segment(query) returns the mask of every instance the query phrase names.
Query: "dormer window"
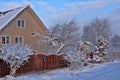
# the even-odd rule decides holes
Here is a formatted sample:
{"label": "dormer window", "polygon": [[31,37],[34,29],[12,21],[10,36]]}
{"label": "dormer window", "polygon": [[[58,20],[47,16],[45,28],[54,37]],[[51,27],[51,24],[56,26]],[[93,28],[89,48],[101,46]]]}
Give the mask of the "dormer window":
{"label": "dormer window", "polygon": [[20,28],[24,28],[25,26],[25,20],[21,19],[17,20],[17,27]]}

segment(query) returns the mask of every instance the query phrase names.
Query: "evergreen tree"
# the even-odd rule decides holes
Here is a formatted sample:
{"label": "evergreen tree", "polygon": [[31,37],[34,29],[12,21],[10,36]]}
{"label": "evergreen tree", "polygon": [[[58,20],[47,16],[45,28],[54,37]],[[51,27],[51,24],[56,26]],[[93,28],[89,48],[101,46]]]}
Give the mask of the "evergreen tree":
{"label": "evergreen tree", "polygon": [[104,62],[106,59],[106,55],[108,47],[108,43],[104,38],[100,37],[97,42],[95,48],[93,57],[93,61],[99,63]]}

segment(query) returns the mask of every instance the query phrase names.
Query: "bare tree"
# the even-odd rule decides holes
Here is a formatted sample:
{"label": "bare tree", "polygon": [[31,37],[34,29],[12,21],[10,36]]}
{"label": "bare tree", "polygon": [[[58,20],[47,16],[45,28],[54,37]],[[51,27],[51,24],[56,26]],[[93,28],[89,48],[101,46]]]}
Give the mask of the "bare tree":
{"label": "bare tree", "polygon": [[63,23],[64,24],[57,24],[54,26],[50,28],[50,30],[47,35],[43,35],[45,36],[39,34],[40,38],[41,37],[39,42],[40,46],[42,46],[45,50],[43,51],[46,51],[48,53],[53,53],[57,54],[64,53],[70,53],[74,52],[76,48],[75,48],[77,44],[77,43],[80,39],[80,30],[78,25],[76,21],[75,20],[71,20],[71,21]]}
{"label": "bare tree", "polygon": [[82,39],[85,41],[88,41],[91,42],[94,46],[97,40],[98,40],[100,36],[106,39],[106,40],[110,40],[109,39],[111,33],[110,26],[107,20],[105,19],[99,19],[97,18],[88,25],[84,27]]}
{"label": "bare tree", "polygon": [[117,34],[115,34],[112,38],[111,40],[112,46],[116,47],[120,47],[120,36]]}
{"label": "bare tree", "polygon": [[64,59],[65,59],[71,63],[70,65],[69,65],[71,69],[78,68],[78,64],[79,66],[81,62],[80,60],[80,56],[81,58],[80,54],[77,49],[78,41],[80,41],[80,28],[75,20],[71,20],[71,21],[60,24],[56,24],[55,26],[51,27],[50,32],[49,30],[48,34],[43,36],[39,34],[40,38],[41,37],[39,42],[40,46],[42,46],[44,50],[45,48],[45,52],[50,53],[59,54],[64,53],[66,55]]}
{"label": "bare tree", "polygon": [[8,46],[7,45],[2,47],[2,57],[4,61],[10,65],[10,70],[11,68],[10,75],[13,76],[14,76],[16,72],[17,69],[21,67],[21,66],[25,64],[25,62],[27,62],[29,58],[32,53],[32,51],[31,47],[27,45],[22,45],[17,44]]}

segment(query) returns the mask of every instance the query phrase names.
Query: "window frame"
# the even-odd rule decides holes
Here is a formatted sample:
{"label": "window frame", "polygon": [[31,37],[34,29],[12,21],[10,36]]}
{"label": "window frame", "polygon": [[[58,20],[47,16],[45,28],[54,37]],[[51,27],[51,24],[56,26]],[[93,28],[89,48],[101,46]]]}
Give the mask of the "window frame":
{"label": "window frame", "polygon": [[[36,36],[38,34],[36,32],[31,32],[31,35],[32,36]],[[33,33],[35,34],[33,35],[32,35]]]}
{"label": "window frame", "polygon": [[[22,44],[24,43],[24,37],[22,36],[15,36],[14,39],[14,44]],[[16,38],[18,38],[18,41],[19,43],[16,43]],[[22,38],[22,42],[20,43],[20,38]]]}
{"label": "window frame", "polygon": [[[18,19],[17,18],[16,23],[17,28],[25,28],[25,20],[23,19]],[[18,23],[19,22],[21,23]],[[18,26],[18,24],[19,24],[19,25]]]}
{"label": "window frame", "polygon": [[[1,45],[6,45],[10,45],[11,43],[11,36],[9,35],[2,35],[1,38]],[[3,38],[4,36],[5,40],[4,44],[3,43]],[[7,37],[9,37],[8,42],[7,44]]]}

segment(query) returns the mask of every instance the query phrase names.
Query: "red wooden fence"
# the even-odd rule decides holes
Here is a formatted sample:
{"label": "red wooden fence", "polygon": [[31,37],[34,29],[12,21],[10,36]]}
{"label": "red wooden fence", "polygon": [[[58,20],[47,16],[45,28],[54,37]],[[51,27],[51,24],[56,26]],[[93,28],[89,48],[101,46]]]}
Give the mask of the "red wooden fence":
{"label": "red wooden fence", "polygon": [[[24,65],[19,68],[16,72],[16,75],[19,75],[24,73],[33,72],[41,71],[54,69],[59,68],[66,67],[65,61],[63,60],[63,56],[62,55],[58,55],[50,54],[52,55],[39,54],[35,54],[31,56],[30,57],[29,62],[28,62]],[[5,65],[7,64],[2,60],[0,60],[0,77],[2,77],[9,74],[10,70],[8,66],[9,65]]]}
{"label": "red wooden fence", "polygon": [[2,60],[0,60],[0,77],[2,77],[9,74],[10,70],[8,66],[7,68],[7,64]]}

